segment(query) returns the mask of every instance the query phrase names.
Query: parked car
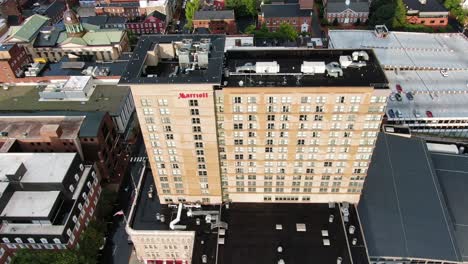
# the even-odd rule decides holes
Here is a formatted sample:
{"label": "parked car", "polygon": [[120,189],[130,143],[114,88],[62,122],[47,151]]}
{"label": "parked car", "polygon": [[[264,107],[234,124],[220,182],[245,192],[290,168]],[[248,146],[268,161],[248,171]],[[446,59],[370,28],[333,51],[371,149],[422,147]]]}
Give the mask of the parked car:
{"label": "parked car", "polygon": [[401,94],[397,93],[396,95],[395,93],[395,99],[396,97],[397,101],[402,101],[402,97]]}
{"label": "parked car", "polygon": [[402,114],[400,110],[396,110],[395,113],[395,115],[399,118],[403,117],[402,116]]}
{"label": "parked car", "polygon": [[388,112],[389,117],[391,118],[395,118],[395,114],[393,110],[394,109],[390,109]]}
{"label": "parked car", "polygon": [[440,71],[441,75],[444,77],[448,77],[448,71],[444,69],[443,69],[441,70]]}
{"label": "parked car", "polygon": [[392,93],[389,97],[389,98],[391,101],[395,101],[395,95],[393,94]]}
{"label": "parked car", "polygon": [[396,84],[396,91],[397,89],[398,93],[402,93],[403,91],[403,89],[400,84]]}
{"label": "parked car", "polygon": [[408,92],[407,91],[406,96],[408,99],[409,100],[414,100],[414,97],[411,92]]}
{"label": "parked car", "polygon": [[433,117],[433,113],[432,112],[428,110],[427,112],[426,110],[426,115],[427,117],[432,118]]}
{"label": "parked car", "polygon": [[422,116],[421,115],[418,110],[414,109],[413,112],[414,116],[418,118]]}

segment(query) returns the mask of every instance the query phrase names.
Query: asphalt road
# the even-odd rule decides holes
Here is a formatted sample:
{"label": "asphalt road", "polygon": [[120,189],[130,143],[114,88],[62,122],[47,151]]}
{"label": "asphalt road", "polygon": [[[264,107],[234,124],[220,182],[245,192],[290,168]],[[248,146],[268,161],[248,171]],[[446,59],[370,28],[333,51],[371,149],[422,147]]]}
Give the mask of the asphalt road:
{"label": "asphalt road", "polygon": [[[100,263],[105,264],[128,264],[133,245],[128,243],[128,236],[125,230],[125,226],[126,224],[123,216],[115,216],[113,222],[109,224],[109,229],[110,231],[107,237],[106,244],[104,248],[100,259]],[[121,185],[118,196],[118,201],[113,211],[123,210],[126,216],[129,215],[135,192],[135,189],[138,184],[143,166],[145,161],[141,162],[131,162],[131,167],[124,179]],[[145,150],[143,143],[141,143],[135,157],[146,157]]]}

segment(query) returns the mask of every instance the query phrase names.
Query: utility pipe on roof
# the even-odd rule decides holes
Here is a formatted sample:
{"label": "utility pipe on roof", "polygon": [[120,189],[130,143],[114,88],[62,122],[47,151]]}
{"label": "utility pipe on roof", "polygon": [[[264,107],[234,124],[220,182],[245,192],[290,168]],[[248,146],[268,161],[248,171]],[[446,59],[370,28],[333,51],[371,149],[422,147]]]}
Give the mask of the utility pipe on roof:
{"label": "utility pipe on roof", "polygon": [[183,205],[182,207],[182,203],[179,203],[178,208],[178,210],[176,218],[172,221],[171,221],[169,225],[172,231],[173,230],[175,229],[175,225],[180,221]]}

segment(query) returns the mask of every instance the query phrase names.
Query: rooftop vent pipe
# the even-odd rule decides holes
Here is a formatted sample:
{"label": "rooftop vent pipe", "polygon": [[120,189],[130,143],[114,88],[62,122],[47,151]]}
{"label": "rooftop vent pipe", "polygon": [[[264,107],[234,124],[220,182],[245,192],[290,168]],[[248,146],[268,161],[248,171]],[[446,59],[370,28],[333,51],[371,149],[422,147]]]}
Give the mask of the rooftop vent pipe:
{"label": "rooftop vent pipe", "polygon": [[178,210],[176,218],[172,221],[171,220],[169,227],[170,225],[171,230],[174,230],[175,229],[175,225],[180,221],[183,205],[182,207],[182,203],[179,203]]}

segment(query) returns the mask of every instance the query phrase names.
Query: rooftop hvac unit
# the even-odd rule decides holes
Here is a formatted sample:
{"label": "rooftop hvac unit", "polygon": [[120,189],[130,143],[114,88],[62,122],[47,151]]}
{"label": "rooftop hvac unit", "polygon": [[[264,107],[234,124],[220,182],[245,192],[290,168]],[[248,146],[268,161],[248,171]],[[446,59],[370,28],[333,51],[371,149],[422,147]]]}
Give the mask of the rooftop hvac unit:
{"label": "rooftop hvac unit", "polygon": [[181,50],[182,48],[187,49],[191,49],[192,45],[192,39],[183,39],[181,45]]}
{"label": "rooftop hvac unit", "polygon": [[200,41],[200,45],[199,47],[203,49],[207,49],[209,51],[211,47],[211,40],[209,39],[201,39]]}
{"label": "rooftop hvac unit", "polygon": [[353,61],[352,60],[351,56],[340,56],[339,58],[339,62],[342,68],[346,68],[350,65],[351,65]]}
{"label": "rooftop hvac unit", "polygon": [[188,67],[190,64],[190,50],[188,49],[182,48],[180,50],[179,48],[179,53],[178,57],[179,59],[179,65],[182,67]]}
{"label": "rooftop hvac unit", "polygon": [[317,62],[313,61],[304,61],[302,65],[301,66],[301,72],[307,74],[317,74],[315,73],[321,74],[325,73],[325,68],[326,70],[325,63],[326,62],[321,61]]}
{"label": "rooftop hvac unit", "polygon": [[201,49],[197,52],[198,66],[201,68],[208,68],[209,55],[209,51],[206,49]]}
{"label": "rooftop hvac unit", "polygon": [[255,66],[255,72],[258,73],[279,73],[280,69],[280,68],[279,64],[275,61],[271,61],[273,62],[257,62]]}
{"label": "rooftop hvac unit", "polygon": [[322,241],[324,246],[330,246],[330,244],[331,244],[329,239],[323,239]]}

